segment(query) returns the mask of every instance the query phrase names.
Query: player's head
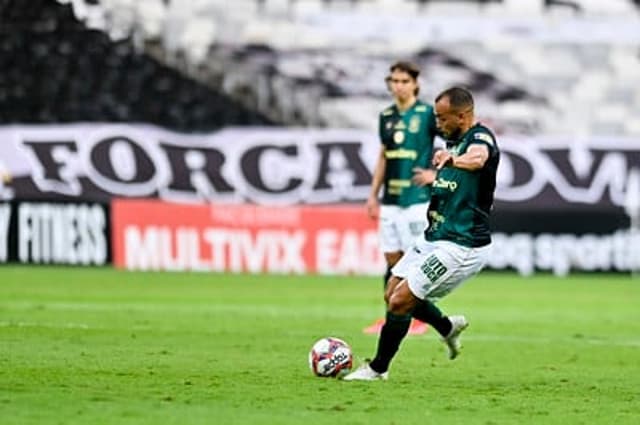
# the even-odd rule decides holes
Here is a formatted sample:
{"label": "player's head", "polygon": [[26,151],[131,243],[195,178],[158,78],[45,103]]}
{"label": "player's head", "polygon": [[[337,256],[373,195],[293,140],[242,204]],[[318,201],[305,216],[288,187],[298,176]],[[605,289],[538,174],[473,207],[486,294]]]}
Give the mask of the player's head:
{"label": "player's head", "polygon": [[390,70],[390,74],[385,80],[389,89],[394,97],[399,100],[402,101],[413,98],[419,94],[419,88],[418,79],[420,72],[420,70],[416,64],[408,61],[399,61],[391,65]]}
{"label": "player's head", "polygon": [[453,141],[457,140],[473,125],[474,117],[474,102],[472,94],[466,89],[459,87],[453,87],[444,91],[437,96],[435,102],[435,111],[436,121],[438,129],[444,138]]}

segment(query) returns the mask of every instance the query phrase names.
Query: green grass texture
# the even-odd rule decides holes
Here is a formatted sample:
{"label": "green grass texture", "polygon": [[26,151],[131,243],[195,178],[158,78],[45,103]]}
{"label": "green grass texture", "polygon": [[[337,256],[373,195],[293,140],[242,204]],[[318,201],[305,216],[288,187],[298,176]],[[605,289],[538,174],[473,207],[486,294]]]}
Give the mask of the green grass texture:
{"label": "green grass texture", "polygon": [[640,281],[627,275],[581,274],[563,278],[541,275],[525,278],[509,273],[483,272],[438,304],[449,314],[465,313],[471,324],[462,337],[464,348],[458,360],[450,361],[436,332],[431,329],[424,335],[407,337],[392,364],[389,381],[351,382],[313,376],[308,367],[308,351],[317,338],[338,336],[351,344],[357,364],[374,355],[377,337],[363,334],[362,329],[384,314],[381,278],[363,277],[131,272],[102,268],[4,266],[0,267],[0,423],[4,425],[53,424],[278,424],[375,424],[398,425],[421,424],[640,424]]}

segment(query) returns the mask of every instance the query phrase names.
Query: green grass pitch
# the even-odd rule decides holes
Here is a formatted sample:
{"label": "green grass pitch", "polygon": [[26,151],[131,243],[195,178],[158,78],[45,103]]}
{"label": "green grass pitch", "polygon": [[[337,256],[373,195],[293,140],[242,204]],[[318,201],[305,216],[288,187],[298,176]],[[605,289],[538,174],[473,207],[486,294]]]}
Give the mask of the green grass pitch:
{"label": "green grass pitch", "polygon": [[443,345],[433,332],[407,338],[393,364],[388,382],[348,382],[311,376],[307,363],[308,350],[316,339],[333,334],[351,343],[357,361],[374,354],[376,338],[362,333],[362,328],[383,314],[380,279],[357,277],[283,276],[180,273],[138,273],[101,269],[5,266],[0,267],[0,421],[3,425],[54,424],[303,424],[307,425],[330,424],[640,424],[640,281],[623,275],[577,275],[564,279],[544,275],[525,279],[509,273],[483,273],[440,303],[446,312],[467,314],[472,326],[463,334],[464,351],[456,361],[447,361]]}

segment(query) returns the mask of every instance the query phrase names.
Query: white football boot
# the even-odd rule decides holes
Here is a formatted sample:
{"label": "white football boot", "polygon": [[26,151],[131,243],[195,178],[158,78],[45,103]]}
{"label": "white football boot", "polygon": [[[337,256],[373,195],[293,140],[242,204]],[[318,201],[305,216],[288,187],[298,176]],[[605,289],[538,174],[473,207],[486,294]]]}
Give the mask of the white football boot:
{"label": "white football boot", "polygon": [[449,316],[449,319],[452,325],[452,328],[450,332],[447,336],[443,338],[443,342],[447,345],[449,353],[449,359],[452,360],[456,358],[460,353],[461,345],[459,338],[460,334],[467,328],[469,324],[465,317],[461,315],[456,316]]}
{"label": "white football boot", "polygon": [[356,371],[350,373],[342,378],[343,380],[348,381],[365,381],[384,380],[388,380],[388,371],[383,373],[379,373],[375,371],[370,367],[368,363],[363,363]]}

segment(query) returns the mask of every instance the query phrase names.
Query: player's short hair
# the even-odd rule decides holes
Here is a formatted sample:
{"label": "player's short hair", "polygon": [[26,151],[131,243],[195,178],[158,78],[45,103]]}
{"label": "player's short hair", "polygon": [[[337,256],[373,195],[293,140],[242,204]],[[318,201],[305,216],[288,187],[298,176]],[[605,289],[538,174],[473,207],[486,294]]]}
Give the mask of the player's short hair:
{"label": "player's short hair", "polygon": [[445,90],[438,95],[435,100],[436,104],[440,99],[446,98],[449,100],[449,104],[452,109],[459,110],[463,110],[468,109],[472,110],[474,106],[474,101],[472,93],[468,90],[462,87],[455,86]]}
{"label": "player's short hair", "polygon": [[[391,65],[389,69],[391,73],[398,71],[405,72],[411,76],[417,83],[420,72],[419,67],[415,63],[408,61],[397,61]],[[419,93],[420,87],[418,85],[413,93],[417,96]],[[385,80],[388,85],[390,81],[390,75]]]}
{"label": "player's short hair", "polygon": [[390,72],[399,71],[405,72],[410,75],[413,79],[417,79],[420,73],[420,69],[415,63],[408,61],[398,61],[390,66]]}

